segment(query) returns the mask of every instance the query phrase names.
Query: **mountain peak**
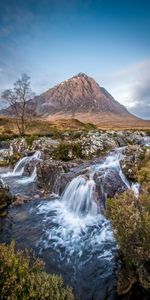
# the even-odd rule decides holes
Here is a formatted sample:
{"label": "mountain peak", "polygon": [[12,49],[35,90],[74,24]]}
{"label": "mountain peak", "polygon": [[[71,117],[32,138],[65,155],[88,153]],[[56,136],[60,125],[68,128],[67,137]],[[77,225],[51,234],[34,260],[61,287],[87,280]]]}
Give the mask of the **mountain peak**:
{"label": "mountain peak", "polygon": [[78,74],[73,77],[86,77],[84,78],[90,77],[88,75],[82,72],[79,72]]}
{"label": "mountain peak", "polygon": [[120,104],[103,88],[98,85],[95,80],[84,73],[80,72],[80,73],[67,80],[66,80],[52,88],[47,91],[34,99],[33,100],[36,105],[36,112],[45,116],[57,113],[70,113],[74,115],[81,112],[109,112],[117,114],[129,114],[125,107]]}

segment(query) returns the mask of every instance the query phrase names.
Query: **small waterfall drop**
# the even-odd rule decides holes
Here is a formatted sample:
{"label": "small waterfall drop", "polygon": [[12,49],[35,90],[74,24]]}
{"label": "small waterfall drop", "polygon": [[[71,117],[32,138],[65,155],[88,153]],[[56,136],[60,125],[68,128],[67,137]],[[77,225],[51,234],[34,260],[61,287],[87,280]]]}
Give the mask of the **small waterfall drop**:
{"label": "small waterfall drop", "polygon": [[94,180],[90,179],[88,179],[84,176],[77,176],[79,177],[74,178],[66,189],[62,198],[62,200],[66,206],[66,208],[73,212],[74,213],[80,215],[88,215],[86,214],[92,215],[96,215],[98,211],[97,203],[96,202],[95,190],[96,186]]}
{"label": "small waterfall drop", "polygon": [[17,177],[22,176],[22,175],[24,171],[24,167],[25,169],[26,164],[33,160],[39,160],[41,156],[41,152],[38,150],[31,156],[26,156],[20,159],[16,164],[12,172],[8,172],[4,174],[1,174],[2,177]]}
{"label": "small waterfall drop", "polygon": [[96,170],[101,170],[101,169],[105,170],[104,177],[107,170],[111,169],[115,169],[118,173],[122,181],[125,185],[128,188],[126,189],[131,189],[134,193],[137,198],[139,194],[139,187],[140,187],[138,183],[130,182],[128,180],[124,174],[121,168],[120,163],[121,159],[123,159],[123,150],[126,148],[124,147],[116,149],[114,152],[113,152],[105,159],[104,163],[100,164],[99,163],[96,167]]}
{"label": "small waterfall drop", "polygon": [[17,180],[17,183],[23,184],[27,184],[31,183],[35,181],[37,176],[37,171],[36,166],[35,166],[33,171],[31,175],[28,177],[24,177],[20,179]]}

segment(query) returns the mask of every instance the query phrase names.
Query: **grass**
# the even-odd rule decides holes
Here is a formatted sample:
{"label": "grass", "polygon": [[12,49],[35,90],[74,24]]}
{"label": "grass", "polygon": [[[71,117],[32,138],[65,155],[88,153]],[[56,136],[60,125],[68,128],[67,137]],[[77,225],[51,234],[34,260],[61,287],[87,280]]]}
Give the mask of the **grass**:
{"label": "grass", "polygon": [[[87,132],[91,130],[101,130],[105,131],[110,129],[111,130],[116,130],[116,131],[129,129],[134,131],[135,129],[141,130],[145,130],[148,135],[150,131],[150,121],[146,121],[136,118],[132,116],[125,117],[117,115],[109,114],[96,114],[88,113],[86,114],[77,114],[75,119],[70,117],[64,116],[57,118],[53,116],[49,117],[49,119],[40,119],[34,118],[33,120],[29,120],[27,124],[26,131],[26,136],[47,136],[55,138],[58,138],[62,136],[64,132],[68,133],[71,136],[75,132],[79,131],[83,131]],[[15,120],[13,117],[0,116],[0,140],[6,140],[4,139],[14,138],[18,136],[18,132]]]}
{"label": "grass", "polygon": [[[91,124],[85,124],[76,119],[62,120],[51,121],[39,119],[36,119],[28,121],[26,128],[26,135],[29,136],[45,136],[49,137],[58,138],[62,136],[64,132],[69,132],[67,133],[71,134],[75,131],[80,131],[78,130],[87,131],[92,130],[97,128],[95,125]],[[15,120],[16,119],[4,116],[0,116],[0,140],[4,140],[14,138],[18,136],[18,131]]]}

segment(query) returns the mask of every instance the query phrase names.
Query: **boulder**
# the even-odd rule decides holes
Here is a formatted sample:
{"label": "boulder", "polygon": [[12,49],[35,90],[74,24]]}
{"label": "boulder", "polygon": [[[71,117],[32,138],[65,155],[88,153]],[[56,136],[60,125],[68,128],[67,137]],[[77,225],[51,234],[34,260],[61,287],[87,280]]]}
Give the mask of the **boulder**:
{"label": "boulder", "polygon": [[59,191],[61,188],[61,182],[65,181],[64,176],[64,175],[67,170],[67,166],[63,163],[59,161],[45,160],[46,161],[42,161],[38,162],[37,167],[37,184],[39,188],[43,189],[44,194],[49,193],[59,193]]}
{"label": "boulder", "polygon": [[99,199],[102,199],[104,193],[105,195],[106,193],[107,197],[114,197],[116,193],[121,193],[125,191],[126,190],[126,186],[122,180],[121,179],[118,173],[115,169],[111,169],[103,171],[102,169],[100,172],[96,172],[94,176],[94,181],[95,179]]}

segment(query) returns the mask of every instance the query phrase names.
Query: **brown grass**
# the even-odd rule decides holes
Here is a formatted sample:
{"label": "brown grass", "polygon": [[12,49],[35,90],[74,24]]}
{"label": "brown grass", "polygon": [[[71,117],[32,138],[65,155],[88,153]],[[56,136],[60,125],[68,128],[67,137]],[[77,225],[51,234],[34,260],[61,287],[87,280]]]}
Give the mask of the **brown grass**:
{"label": "brown grass", "polygon": [[[95,124],[98,128],[107,129],[137,129],[146,129],[150,128],[150,120],[143,120],[132,115],[118,115],[110,113],[92,113],[88,112],[90,113],[78,113],[74,115],[74,118],[84,123],[90,123]],[[73,115],[69,114],[56,114],[51,116],[50,116],[46,119],[55,122],[60,122],[60,120],[71,120]]]}
{"label": "brown grass", "polygon": [[[67,131],[86,130],[86,131],[94,129],[100,129],[105,130],[112,129],[116,130],[127,129],[139,129],[143,130],[150,129],[150,121],[146,121],[135,117],[131,115],[127,116],[114,115],[114,114],[99,113],[95,114],[91,113],[80,114],[78,113],[72,119],[72,115],[56,115],[50,116],[46,119],[41,119],[35,118],[34,120],[30,120],[27,125],[26,134],[29,135],[47,135],[51,134],[57,136],[57,133]],[[0,116],[0,137],[11,137],[18,134],[16,123],[14,118],[4,116]]]}

